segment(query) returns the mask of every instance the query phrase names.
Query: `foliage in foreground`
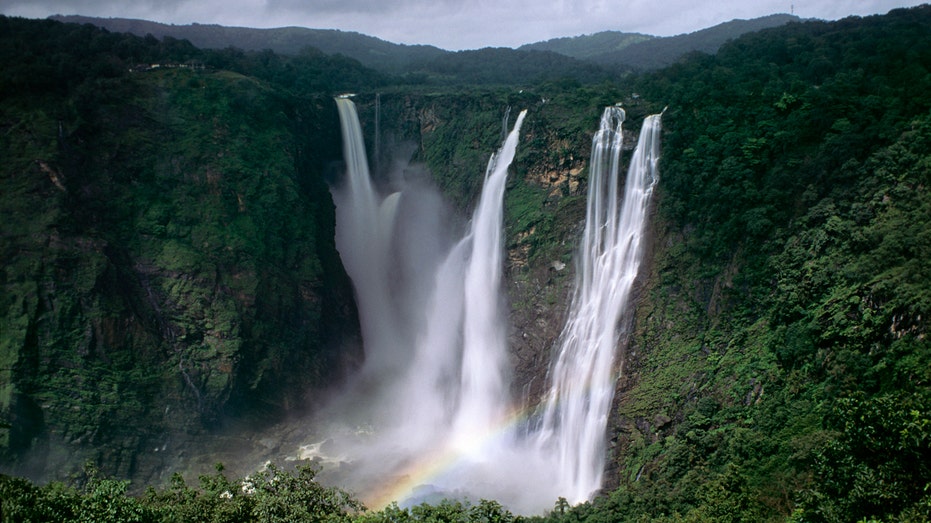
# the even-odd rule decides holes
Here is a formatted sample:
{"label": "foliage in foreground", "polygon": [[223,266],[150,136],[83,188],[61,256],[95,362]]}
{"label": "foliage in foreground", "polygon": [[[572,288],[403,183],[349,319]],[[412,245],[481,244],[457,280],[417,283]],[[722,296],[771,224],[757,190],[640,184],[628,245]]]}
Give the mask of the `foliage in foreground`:
{"label": "foliage in foreground", "polygon": [[265,470],[242,479],[230,480],[223,472],[223,467],[219,464],[214,475],[201,475],[199,488],[190,487],[179,474],[173,476],[168,487],[163,490],[148,489],[141,497],[127,495],[129,482],[103,478],[96,469],[88,467],[78,487],[55,482],[39,487],[22,478],[0,476],[0,522],[34,522],[47,521],[70,522],[172,522],[176,521],[229,522],[263,521],[268,522],[346,521],[363,508],[360,502],[340,489],[323,486],[315,481],[317,469],[310,465],[299,466],[292,471],[270,465]]}
{"label": "foliage in foreground", "polygon": [[[0,475],[0,523],[16,522],[133,523],[205,522],[218,523],[263,522],[342,522],[365,523],[435,522],[464,523],[468,522],[507,523],[524,520],[494,501],[482,500],[476,504],[448,500],[406,508],[392,504],[380,511],[367,511],[361,502],[341,489],[323,486],[316,481],[317,467],[305,464],[290,470],[269,464],[266,470],[240,479],[230,479],[223,473],[223,466],[218,464],[216,474],[199,476],[199,487],[192,487],[178,474],[173,476],[168,486],[160,491],[150,487],[141,497],[127,494],[129,482],[104,478],[95,468],[88,466],[74,487],[57,481],[40,487],[25,479]],[[564,500],[560,506],[563,514],[566,507]]]}

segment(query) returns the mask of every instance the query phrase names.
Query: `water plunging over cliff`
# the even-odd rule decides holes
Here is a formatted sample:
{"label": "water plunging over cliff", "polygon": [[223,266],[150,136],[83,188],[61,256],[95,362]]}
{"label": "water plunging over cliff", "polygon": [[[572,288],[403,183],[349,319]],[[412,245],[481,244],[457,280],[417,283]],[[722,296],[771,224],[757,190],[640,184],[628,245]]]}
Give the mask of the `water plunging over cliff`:
{"label": "water plunging over cliff", "polygon": [[538,435],[541,448],[553,453],[563,489],[561,494],[571,502],[583,501],[600,487],[604,465],[604,443],[606,423],[619,370],[614,357],[620,340],[630,322],[628,312],[632,286],[638,274],[643,252],[642,244],[650,198],[657,179],[657,163],[659,152],[660,114],[646,117],[627,175],[622,204],[618,196],[620,161],[623,140],[622,125],[626,115],[620,107],[607,107],[603,113],[600,128],[594,137],[590,164],[586,223],[578,257],[575,291],[551,373],[551,384],[546,401],[542,426]]}
{"label": "water plunging over cliff", "polygon": [[655,183],[660,116],[648,116],[630,167],[622,206],[618,196],[623,110],[608,107],[593,143],[586,228],[578,260],[576,291],[550,374],[550,390],[537,415],[515,409],[509,391],[505,312],[503,305],[503,200],[508,167],[513,159],[526,110],[521,112],[499,151],[489,160],[481,196],[467,230],[459,234],[437,231],[415,233],[417,242],[427,241],[436,246],[429,255],[406,255],[404,245],[411,245],[409,226],[431,220],[431,208],[418,208],[425,197],[409,197],[407,187],[378,191],[370,179],[358,120],[351,100],[337,99],[343,131],[347,179],[332,191],[337,207],[337,246],[356,293],[366,359],[349,403],[341,407],[342,415],[364,405],[363,422],[371,433],[357,446],[341,441],[336,445],[359,472],[348,481],[373,506],[392,501],[432,499],[429,495],[496,499],[518,512],[541,512],[562,495],[573,503],[586,500],[600,487],[604,458],[604,433],[616,376],[615,354],[625,322],[622,318],[639,265],[649,196]]}
{"label": "water plunging over cliff", "polygon": [[[354,406],[368,411],[363,423],[372,425],[375,436],[360,448],[344,449],[369,478],[381,473],[386,480],[425,456],[442,452],[465,461],[484,458],[474,444],[496,430],[507,416],[509,381],[501,278],[503,270],[503,199],[508,168],[516,152],[519,131],[527,111],[521,112],[499,151],[489,159],[483,190],[467,230],[459,234],[441,231],[411,233],[405,226],[437,221],[432,208],[421,208],[424,192],[411,197],[403,180],[399,191],[379,191],[371,181],[354,103],[341,97],[337,101],[342,125],[347,178],[332,191],[337,210],[337,247],[355,289],[366,358],[353,390]],[[427,241],[436,246],[417,260],[418,269],[410,269],[415,262],[402,246]],[[438,477],[429,481],[440,488],[451,488]],[[362,489],[377,490],[377,485],[363,485]]]}

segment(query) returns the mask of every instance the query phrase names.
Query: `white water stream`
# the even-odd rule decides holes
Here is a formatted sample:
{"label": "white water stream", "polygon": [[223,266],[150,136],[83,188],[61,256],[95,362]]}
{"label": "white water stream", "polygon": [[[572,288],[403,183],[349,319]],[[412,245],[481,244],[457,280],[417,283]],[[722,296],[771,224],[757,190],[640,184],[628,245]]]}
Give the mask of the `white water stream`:
{"label": "white water stream", "polygon": [[638,274],[643,252],[642,244],[650,198],[657,179],[657,164],[659,153],[660,115],[647,116],[627,176],[622,204],[619,195],[620,159],[623,141],[622,124],[626,115],[620,107],[609,107],[603,113],[600,128],[594,137],[590,166],[586,223],[578,257],[575,291],[551,373],[551,386],[547,397],[542,426],[538,436],[542,448],[554,454],[563,496],[572,501],[585,500],[600,487],[604,465],[604,433],[618,375],[615,354],[631,318],[623,318],[629,306],[632,287]]}
{"label": "white water stream", "polygon": [[[390,190],[379,191],[372,183],[354,103],[338,98],[348,176],[332,191],[337,208],[337,247],[355,289],[366,359],[359,377],[328,415],[342,417],[343,428],[332,436],[340,454],[346,457],[350,484],[371,506],[393,501],[415,503],[432,495],[495,499],[520,513],[541,513],[562,496],[572,503],[585,501],[600,487],[605,456],[604,433],[617,375],[615,354],[627,323],[623,318],[640,264],[649,197],[657,180],[660,115],[647,117],[625,184],[623,205],[619,196],[623,109],[608,107],[593,143],[586,228],[577,263],[577,281],[568,320],[550,370],[551,388],[533,423],[528,420],[530,413],[516,412],[509,391],[506,309],[503,303],[503,203],[508,168],[513,159],[526,111],[521,112],[499,151],[488,161],[482,194],[466,231],[460,233],[424,223],[439,223],[437,193],[401,180]],[[345,426],[365,425],[367,436],[350,441]]]}

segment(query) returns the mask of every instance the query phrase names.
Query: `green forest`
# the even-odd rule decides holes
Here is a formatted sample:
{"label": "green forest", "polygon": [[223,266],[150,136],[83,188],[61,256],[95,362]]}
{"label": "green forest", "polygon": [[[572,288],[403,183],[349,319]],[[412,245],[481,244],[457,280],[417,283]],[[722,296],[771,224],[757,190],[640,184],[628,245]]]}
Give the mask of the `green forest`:
{"label": "green forest", "polygon": [[[64,521],[641,522],[931,522],[931,239],[931,7],[923,6],[871,17],[789,23],[736,37],[713,54],[691,51],[660,70],[635,71],[542,52],[474,51],[435,59],[429,69],[377,72],[354,59],[309,48],[291,55],[236,49],[198,49],[186,40],[114,33],[88,25],[0,17],[0,388],[0,521]],[[592,501],[573,506],[560,498],[546,514],[521,517],[492,499],[369,509],[350,492],[318,482],[319,464],[276,464],[248,476],[221,466],[197,473],[169,470],[166,434],[191,442],[240,423],[270,423],[318,404],[318,395],[356,368],[362,355],[342,348],[338,340],[359,335],[352,293],[333,241],[333,203],[326,184],[341,153],[334,94],[354,91],[370,136],[377,102],[382,132],[418,144],[412,158],[428,167],[448,199],[463,209],[475,200],[482,181],[473,173],[500,139],[502,110],[509,105],[530,110],[505,199],[510,304],[517,322],[534,323],[542,306],[561,310],[572,275],[548,269],[554,259],[571,264],[578,222],[584,217],[585,163],[602,106],[623,102],[632,121],[667,108],[650,246],[608,429],[609,455],[605,486]],[[514,358],[529,361],[530,341],[517,342]]]}

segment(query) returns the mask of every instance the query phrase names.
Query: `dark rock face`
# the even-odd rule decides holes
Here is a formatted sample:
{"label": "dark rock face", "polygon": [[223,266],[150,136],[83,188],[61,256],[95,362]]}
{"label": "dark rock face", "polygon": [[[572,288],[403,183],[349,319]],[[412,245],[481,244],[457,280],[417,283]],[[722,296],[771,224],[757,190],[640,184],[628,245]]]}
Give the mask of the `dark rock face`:
{"label": "dark rock face", "polygon": [[[256,424],[264,426],[317,404],[316,392],[339,381],[362,357],[357,349],[344,349],[359,332],[350,287],[335,248],[333,206],[323,177],[341,154],[337,114],[331,99],[295,100],[253,80],[232,73],[173,69],[135,73],[96,93],[73,115],[55,120],[33,105],[0,114],[0,126],[24,131],[4,134],[2,145],[15,160],[4,166],[4,210],[12,217],[4,225],[2,251],[13,262],[4,268],[5,323],[0,371],[10,383],[0,396],[0,444],[5,470],[40,478],[63,477],[90,459],[108,473],[145,482],[160,481],[179,458],[189,462],[206,447],[205,438]],[[511,309],[512,395],[531,406],[543,395],[550,358],[562,327],[574,276],[575,240],[584,224],[585,162],[604,100],[591,100],[589,110],[547,101],[532,93],[480,93],[473,96],[385,95],[379,102],[380,135],[375,139],[375,99],[357,98],[375,168],[400,149],[428,167],[437,186],[464,216],[477,198],[487,157],[499,146],[505,107],[530,109],[506,195],[507,298]]]}
{"label": "dark rock face", "polygon": [[231,73],[176,71],[139,73],[99,91],[97,103],[78,106],[77,114],[53,120],[40,100],[0,111],[0,126],[17,131],[4,133],[2,177],[2,289],[0,367],[0,448],[5,470],[40,478],[64,477],[90,459],[117,477],[152,478],[186,440],[222,427],[228,420],[271,419],[305,407],[314,400],[306,394],[336,381],[359,356],[340,351],[336,341],[357,330],[352,294],[333,244],[333,205],[322,176],[328,163],[339,157],[338,124],[329,99],[297,101],[283,97],[258,83]]}
{"label": "dark rock face", "polygon": [[[381,142],[413,143],[411,158],[425,164],[448,201],[466,216],[481,191],[483,168],[490,154],[500,145],[503,126],[502,118],[510,105],[514,114],[525,107],[529,112],[521,131],[518,153],[510,173],[505,198],[505,246],[506,252],[505,283],[510,315],[509,345],[512,369],[512,396],[529,408],[537,403],[545,392],[549,364],[563,326],[574,282],[577,241],[584,227],[587,166],[592,137],[604,106],[619,101],[617,93],[602,93],[580,104],[579,100],[548,100],[535,92],[482,93],[471,96],[433,95],[382,95],[378,102]],[[376,100],[361,96],[356,98],[369,146],[375,143]],[[634,100],[627,99],[632,122],[626,140],[624,161],[628,161],[636,140],[636,127],[646,110]]]}

